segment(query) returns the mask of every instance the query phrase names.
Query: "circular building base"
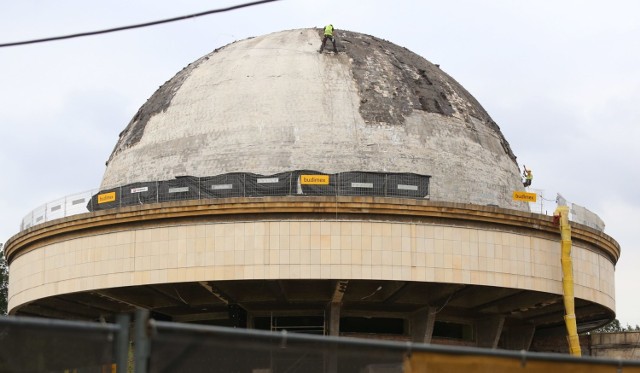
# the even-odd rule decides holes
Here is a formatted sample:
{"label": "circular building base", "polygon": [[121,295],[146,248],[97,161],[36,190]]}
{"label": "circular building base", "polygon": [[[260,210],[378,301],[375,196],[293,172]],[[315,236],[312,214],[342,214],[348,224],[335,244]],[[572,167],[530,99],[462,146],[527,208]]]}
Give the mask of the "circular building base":
{"label": "circular building base", "polygon": [[[564,327],[560,258],[560,235],[551,217],[494,207],[399,199],[364,197],[264,197],[174,202],[120,208],[78,215],[43,224],[17,234],[7,244],[6,251],[10,266],[10,314],[93,320],[140,308],[149,309],[156,318],[184,322],[195,322],[275,330],[286,329],[322,334],[358,336],[491,347],[528,348],[536,332]],[[572,223],[573,258],[577,321],[579,330],[589,330],[614,318],[614,264],[619,256],[619,245],[606,234]]]}

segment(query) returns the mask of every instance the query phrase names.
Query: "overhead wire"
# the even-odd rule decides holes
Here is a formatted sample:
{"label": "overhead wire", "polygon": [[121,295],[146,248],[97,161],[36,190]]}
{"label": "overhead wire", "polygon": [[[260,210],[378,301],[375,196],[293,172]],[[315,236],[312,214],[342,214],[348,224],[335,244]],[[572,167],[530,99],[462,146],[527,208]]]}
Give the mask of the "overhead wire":
{"label": "overhead wire", "polygon": [[225,12],[242,8],[278,1],[281,0],[263,0],[235,5],[229,7],[216,9],[187,15],[143,23],[106,29],[102,30],[85,32],[73,34],[22,41],[5,43],[0,43],[0,48],[48,42],[96,35],[152,26],[194,18],[217,13]]}
{"label": "overhead wire", "polygon": [[545,198],[542,194],[539,194],[540,198],[545,201],[552,202],[557,202],[557,199],[549,199]]}

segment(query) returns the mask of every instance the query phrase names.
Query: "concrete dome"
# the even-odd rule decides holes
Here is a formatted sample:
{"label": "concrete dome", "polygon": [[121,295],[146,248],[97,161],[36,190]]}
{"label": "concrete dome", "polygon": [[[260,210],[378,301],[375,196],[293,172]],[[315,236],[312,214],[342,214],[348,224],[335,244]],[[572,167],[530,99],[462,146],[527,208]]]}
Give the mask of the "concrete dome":
{"label": "concrete dome", "polygon": [[458,83],[435,65],[406,49],[372,36],[346,31],[336,31],[339,54],[318,53],[322,32],[316,28],[284,31],[231,43],[193,62],[159,88],[140,109],[122,133],[108,161],[101,187],[105,189],[137,182],[172,179],[181,176],[210,176],[233,172],[249,172],[266,175],[302,169],[333,173],[350,171],[407,172],[430,175],[430,200],[490,205],[529,211],[526,203],[511,201],[511,191],[523,189],[515,157],[499,128],[477,101]]}

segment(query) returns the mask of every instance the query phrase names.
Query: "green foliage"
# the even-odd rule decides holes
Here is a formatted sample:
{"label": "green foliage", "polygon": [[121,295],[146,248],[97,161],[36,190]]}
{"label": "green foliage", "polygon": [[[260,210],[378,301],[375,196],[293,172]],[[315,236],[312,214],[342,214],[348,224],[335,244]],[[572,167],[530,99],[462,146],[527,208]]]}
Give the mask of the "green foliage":
{"label": "green foliage", "polygon": [[615,319],[609,323],[599,328],[592,331],[592,333],[602,333],[621,332],[622,328],[620,324],[619,320]]}
{"label": "green foliage", "polygon": [[632,326],[627,323],[627,326],[622,326],[619,320],[615,319],[609,323],[603,326],[590,332],[591,333],[608,333],[621,332],[636,331],[640,331],[640,326],[638,325]]}

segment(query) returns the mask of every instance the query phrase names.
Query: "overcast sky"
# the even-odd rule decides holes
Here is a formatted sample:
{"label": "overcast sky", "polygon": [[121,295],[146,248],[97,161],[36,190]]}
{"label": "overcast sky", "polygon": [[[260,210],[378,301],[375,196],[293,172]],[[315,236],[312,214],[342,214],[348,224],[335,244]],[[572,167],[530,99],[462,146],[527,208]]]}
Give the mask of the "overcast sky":
{"label": "overcast sky", "polygon": [[[0,49],[0,235],[2,243],[18,232],[21,219],[36,207],[61,197],[99,187],[107,159],[121,132],[138,109],[159,86],[192,61],[232,41],[288,29],[320,27],[330,22],[337,28],[370,34],[407,48],[439,65],[472,93],[502,129],[519,161],[534,170],[534,185],[546,199],[554,200],[556,192],[598,214],[606,223],[605,231],[620,243],[623,252],[616,268],[617,318],[624,324],[640,324],[640,302],[639,289],[640,237],[637,226],[640,213],[640,197],[638,193],[640,149],[640,1],[630,0],[541,0],[534,2],[507,0],[396,1],[286,0],[279,2],[142,29],[76,39]],[[100,2],[73,0],[41,1],[4,1],[0,10],[0,43],[76,33],[157,20],[239,4],[243,1],[219,1],[115,0]],[[543,210],[554,210],[553,202],[545,202]]]}

